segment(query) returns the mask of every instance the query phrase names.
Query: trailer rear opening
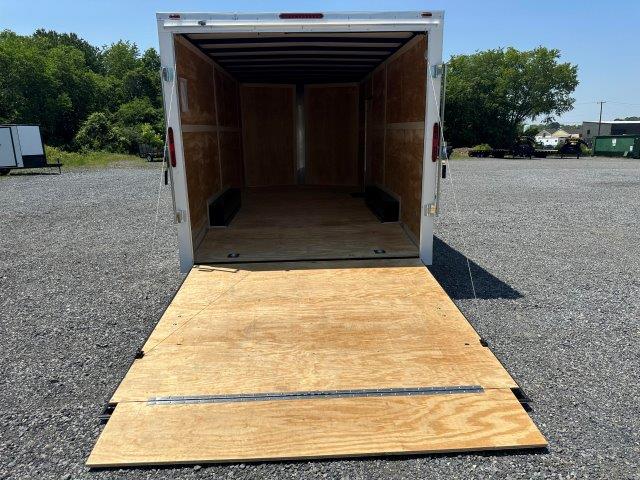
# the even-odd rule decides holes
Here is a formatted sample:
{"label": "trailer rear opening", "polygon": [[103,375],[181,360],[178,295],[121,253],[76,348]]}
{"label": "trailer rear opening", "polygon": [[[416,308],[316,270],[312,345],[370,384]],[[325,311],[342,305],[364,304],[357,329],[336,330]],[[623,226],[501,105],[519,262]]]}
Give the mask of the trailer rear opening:
{"label": "trailer rear opening", "polygon": [[91,467],[267,460],[542,447],[547,444],[514,393],[519,388],[424,266],[431,263],[439,163],[441,64],[443,16],[440,11],[366,14],[158,14],[165,105],[182,270],[191,272],[110,400],[110,417],[87,463]]}
{"label": "trailer rear opening", "polygon": [[[193,255],[196,263],[234,261],[388,257],[417,255],[420,230],[426,99],[426,35],[418,32],[349,32],[225,34],[221,33],[175,35],[174,46],[184,164]],[[365,185],[383,191],[398,207],[398,216],[383,224],[368,210],[363,199],[350,196],[365,191]],[[210,213],[220,197],[231,189],[243,189],[237,218],[225,229],[217,229]]]}

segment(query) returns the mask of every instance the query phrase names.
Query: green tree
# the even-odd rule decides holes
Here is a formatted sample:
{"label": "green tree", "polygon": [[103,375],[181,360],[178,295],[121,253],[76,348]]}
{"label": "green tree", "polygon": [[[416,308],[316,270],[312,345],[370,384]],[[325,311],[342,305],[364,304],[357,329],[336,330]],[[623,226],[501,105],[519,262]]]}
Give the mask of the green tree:
{"label": "green tree", "polygon": [[149,98],[137,98],[129,102],[121,105],[114,115],[114,121],[122,126],[129,127],[146,123],[155,125],[162,129],[162,123],[163,119],[162,110],[153,106]]}
{"label": "green tree", "polygon": [[160,80],[158,72],[150,72],[141,66],[127,72],[122,79],[122,81],[119,85],[122,101],[128,102],[136,98],[147,98],[157,107],[161,106],[162,101],[160,95],[157,94],[160,92]]}
{"label": "green tree", "polygon": [[112,120],[108,114],[101,112],[94,112],[85,120],[74,139],[75,146],[79,149],[88,150],[106,150],[109,145],[112,135],[111,129],[112,127]]}
{"label": "green tree", "polygon": [[0,122],[5,123],[35,123],[39,118],[40,107],[46,99],[49,86],[49,80],[44,72],[44,59],[36,45],[27,38],[5,30],[0,35]]}
{"label": "green tree", "polygon": [[[96,48],[76,35],[40,29],[30,36],[21,36],[7,30],[0,32],[0,123],[32,123],[41,125],[45,142],[51,146],[118,151],[135,151],[144,129],[151,128],[155,134],[162,134],[163,128],[162,104],[159,75],[160,61],[155,49],[148,49],[141,56],[137,45],[122,40],[102,49]],[[147,137],[152,138],[152,132],[146,132]]]}
{"label": "green tree", "polygon": [[97,73],[103,73],[102,59],[100,49],[90,44],[73,33],[59,33],[55,31],[50,31],[43,29],[39,29],[34,32],[33,37],[34,40],[44,42],[46,49],[61,46],[65,46],[72,47],[82,52],[85,63],[91,70]]}
{"label": "green tree", "polygon": [[103,63],[106,74],[114,77],[121,78],[128,72],[136,68],[139,64],[139,50],[136,44],[122,40],[112,44],[104,49],[102,55]]}
{"label": "green tree", "polygon": [[535,137],[541,130],[541,127],[537,125],[529,125],[528,127],[523,130],[523,135],[531,137]]}
{"label": "green tree", "polygon": [[559,62],[560,51],[539,47],[529,51],[519,51],[513,48],[488,50],[470,55],[453,56],[449,63],[446,99],[447,99],[445,129],[446,138],[453,146],[470,146],[482,143],[488,143],[495,147],[511,146],[524,120],[543,117],[549,122],[554,115],[561,114],[571,109],[574,101],[571,95],[578,84],[576,66]]}
{"label": "green tree", "polygon": [[61,45],[48,50],[45,57],[45,73],[49,81],[47,97],[41,106],[40,123],[49,137],[57,143],[67,143],[72,140],[80,124],[94,108],[96,88],[93,76],[87,68],[81,51],[72,47]]}

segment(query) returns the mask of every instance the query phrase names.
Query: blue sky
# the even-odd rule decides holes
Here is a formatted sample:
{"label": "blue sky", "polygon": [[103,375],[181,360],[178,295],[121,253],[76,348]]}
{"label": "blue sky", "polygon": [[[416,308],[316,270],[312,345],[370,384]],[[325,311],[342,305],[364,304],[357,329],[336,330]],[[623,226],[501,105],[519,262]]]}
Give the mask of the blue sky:
{"label": "blue sky", "polygon": [[0,28],[27,34],[40,27],[66,32],[74,32],[95,45],[104,45],[120,39],[134,40],[141,48],[158,47],[154,12],[159,11],[324,11],[347,10],[445,10],[445,57],[491,48],[513,46],[519,49],[529,49],[540,45],[561,50],[563,60],[578,64],[580,85],[575,93],[576,103],[574,110],[564,115],[560,120],[572,123],[597,119],[599,108],[595,101],[606,100],[603,118],[609,120],[623,116],[640,115],[640,0],[610,0],[606,2],[591,2],[587,0],[546,1],[486,0],[414,1],[410,0],[380,1],[347,0],[301,1],[259,1],[243,0],[225,1],[73,0],[0,0]]}

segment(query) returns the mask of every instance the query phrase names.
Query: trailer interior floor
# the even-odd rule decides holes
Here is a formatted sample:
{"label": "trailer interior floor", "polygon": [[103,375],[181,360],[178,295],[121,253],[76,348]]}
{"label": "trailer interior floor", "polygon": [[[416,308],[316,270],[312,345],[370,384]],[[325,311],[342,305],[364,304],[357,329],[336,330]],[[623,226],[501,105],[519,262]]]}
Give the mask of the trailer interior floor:
{"label": "trailer interior floor", "polygon": [[400,223],[381,223],[366,206],[363,198],[350,195],[356,188],[287,187],[275,188],[248,188],[243,195],[241,209],[228,227],[217,227],[209,229],[195,252],[195,263],[231,263],[261,261],[278,261],[417,257],[419,251]]}
{"label": "trailer interior floor", "polygon": [[194,267],[111,399],[114,409],[87,463],[91,468],[159,464],[248,461],[544,447],[547,443],[512,391],[517,385],[418,258],[258,263]]}

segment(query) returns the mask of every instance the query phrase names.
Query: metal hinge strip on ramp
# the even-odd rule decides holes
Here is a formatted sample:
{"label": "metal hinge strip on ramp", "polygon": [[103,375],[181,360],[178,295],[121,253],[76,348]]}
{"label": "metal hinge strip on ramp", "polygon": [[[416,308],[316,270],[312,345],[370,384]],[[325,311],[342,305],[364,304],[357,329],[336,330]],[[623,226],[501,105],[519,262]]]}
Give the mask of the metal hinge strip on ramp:
{"label": "metal hinge strip on ramp", "polygon": [[484,389],[480,386],[473,385],[467,386],[422,387],[371,389],[332,390],[320,391],[278,392],[249,394],[209,395],[185,396],[174,396],[154,397],[148,400],[148,405],[197,404],[204,403],[215,403],[238,402],[292,400],[315,399],[348,398],[369,397],[400,396],[431,395],[464,394],[473,394],[484,393]]}

